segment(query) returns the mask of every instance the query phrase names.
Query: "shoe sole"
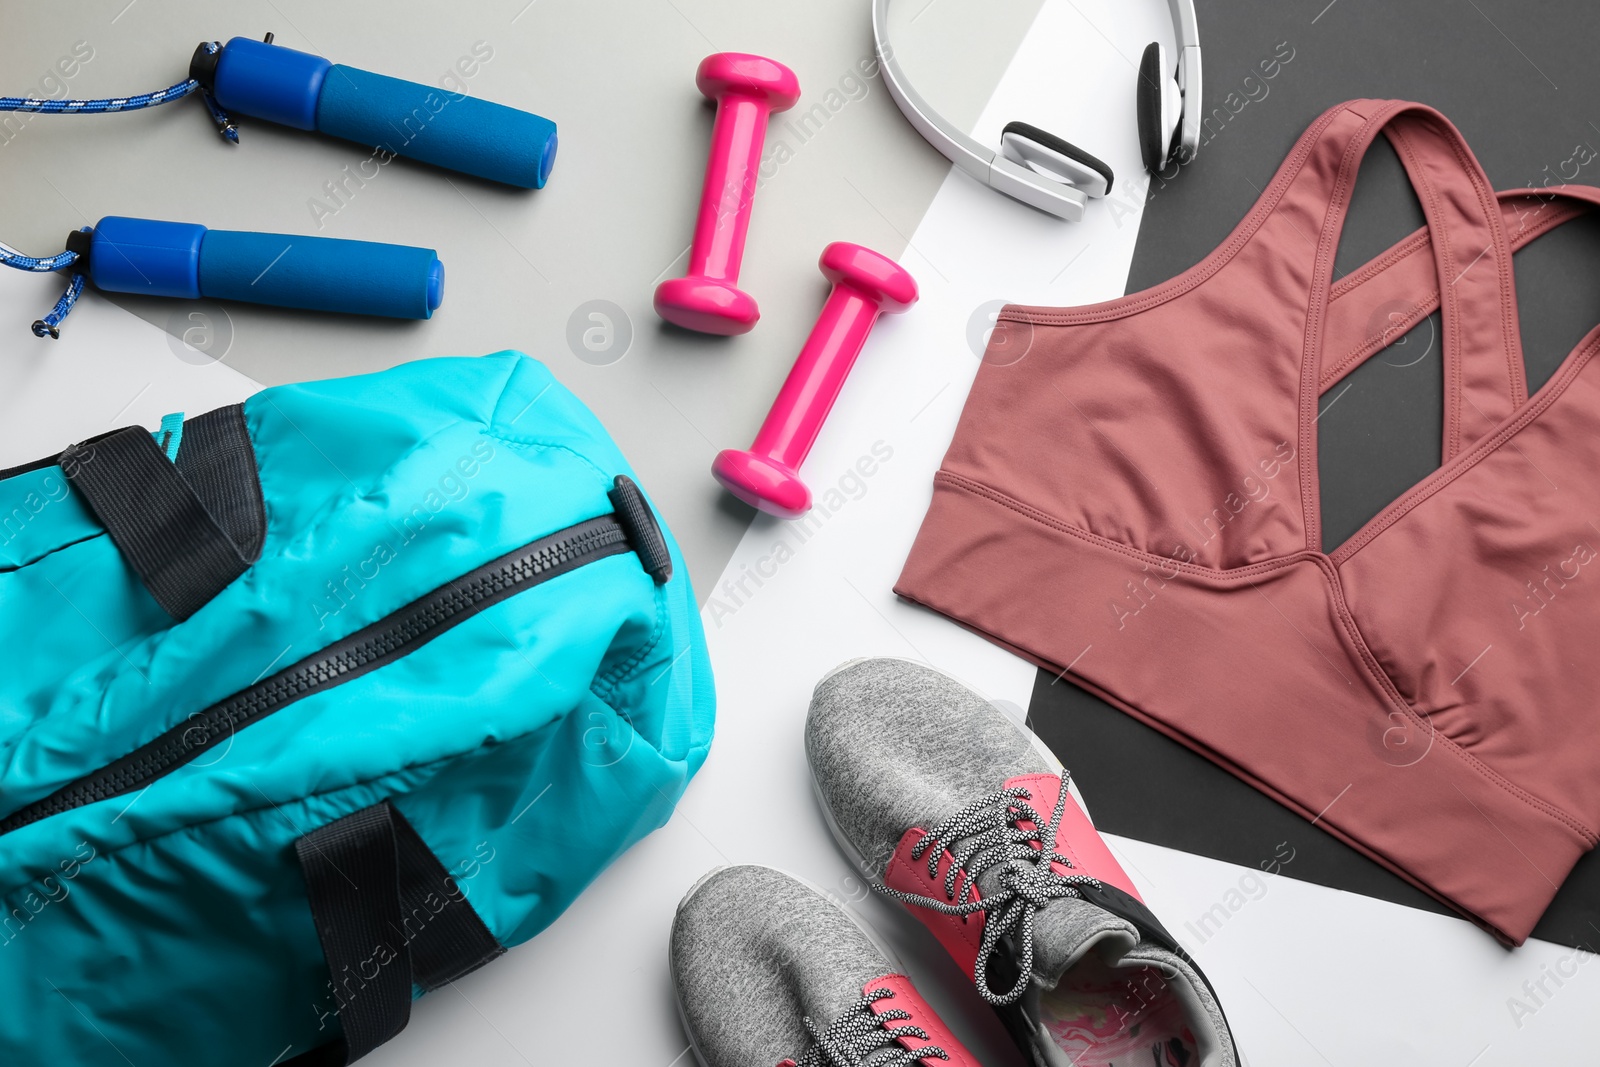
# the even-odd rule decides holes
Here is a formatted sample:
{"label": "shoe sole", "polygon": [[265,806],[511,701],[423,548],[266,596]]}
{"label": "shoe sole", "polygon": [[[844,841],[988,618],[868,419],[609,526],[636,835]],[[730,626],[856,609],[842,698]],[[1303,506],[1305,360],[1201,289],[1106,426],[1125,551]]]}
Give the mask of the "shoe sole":
{"label": "shoe sole", "polygon": [[[888,973],[903,975],[909,974],[898,955],[870,924],[847,908],[835,903],[826,891],[808,879],[777,867],[763,864],[720,864],[707,871],[686,892],[679,905],[680,910],[715,874],[734,866],[754,867],[778,873],[804,886],[828,902],[855,926],[881,954],[891,969]],[[699,1067],[711,1067],[701,1050],[696,1035],[688,1021],[680,990],[675,979],[673,984],[674,1004],[680,1024],[689,1041],[690,1049]],[[669,971],[675,978],[677,971],[669,938]]]}

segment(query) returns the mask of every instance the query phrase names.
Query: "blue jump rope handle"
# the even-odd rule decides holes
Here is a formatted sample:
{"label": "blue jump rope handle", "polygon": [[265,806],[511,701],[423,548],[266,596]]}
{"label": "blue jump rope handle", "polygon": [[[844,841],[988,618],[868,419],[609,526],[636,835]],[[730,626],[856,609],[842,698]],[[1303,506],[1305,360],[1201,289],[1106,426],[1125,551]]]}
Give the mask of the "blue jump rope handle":
{"label": "blue jump rope handle", "polygon": [[555,123],[534,114],[444,89],[401,80],[330,62],[322,57],[238,36],[226,43],[217,57],[211,90],[222,109],[306,130],[313,130],[463,173],[526,188],[543,188],[558,150]]}
{"label": "blue jump rope handle", "polygon": [[301,309],[427,320],[443,301],[443,266],[433,249],[361,241],[239,231],[209,230],[200,225],[112,216],[100,220],[89,239],[88,278],[97,288],[108,291],[193,299],[206,297]]}

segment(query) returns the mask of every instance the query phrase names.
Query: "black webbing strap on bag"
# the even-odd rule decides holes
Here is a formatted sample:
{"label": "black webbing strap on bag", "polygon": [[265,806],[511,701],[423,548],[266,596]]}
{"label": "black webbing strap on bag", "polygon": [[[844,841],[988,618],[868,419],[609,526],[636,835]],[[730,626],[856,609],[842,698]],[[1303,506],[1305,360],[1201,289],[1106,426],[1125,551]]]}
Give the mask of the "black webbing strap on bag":
{"label": "black webbing strap on bag", "polygon": [[177,460],[170,460],[146,429],[134,425],[67,448],[57,459],[63,471],[157,603],[179,622],[189,617],[236,578],[259,556],[265,531],[265,519],[253,452],[238,405],[188,420]]}
{"label": "black webbing strap on bag", "polygon": [[328,968],[343,1040],[297,1056],[284,1067],[320,1067],[352,1063],[400,1032],[409,1020],[413,983],[430,991],[478,968],[506,951],[487,929],[455,881],[398,810],[385,802],[353,813],[305,835],[296,842],[296,852],[306,883],[309,903]]}

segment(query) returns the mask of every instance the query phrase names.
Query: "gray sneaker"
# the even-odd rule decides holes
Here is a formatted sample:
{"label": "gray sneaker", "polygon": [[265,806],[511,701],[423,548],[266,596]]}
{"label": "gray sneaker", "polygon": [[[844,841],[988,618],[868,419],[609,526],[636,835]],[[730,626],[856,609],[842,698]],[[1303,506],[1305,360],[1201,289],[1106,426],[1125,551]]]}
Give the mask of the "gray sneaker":
{"label": "gray sneaker", "polygon": [[715,869],[693,886],[678,907],[670,940],[670,964],[680,1016],[700,1067],[979,1067],[913,987],[884,947],[846,912],[794,877],[764,866],[734,866]]}
{"label": "gray sneaker", "polygon": [[1235,1067],[1238,1053],[1216,995],[1198,967],[1152,915],[1070,791],[1068,774],[1040,740],[982,697],[937,670],[908,661],[876,659],[848,662],[817,684],[806,725],[806,750],[823,815],[843,851],[882,893],[900,901],[929,928],[999,1014],[1026,1058],[1038,1067],[1141,1064],[1192,1067]]}

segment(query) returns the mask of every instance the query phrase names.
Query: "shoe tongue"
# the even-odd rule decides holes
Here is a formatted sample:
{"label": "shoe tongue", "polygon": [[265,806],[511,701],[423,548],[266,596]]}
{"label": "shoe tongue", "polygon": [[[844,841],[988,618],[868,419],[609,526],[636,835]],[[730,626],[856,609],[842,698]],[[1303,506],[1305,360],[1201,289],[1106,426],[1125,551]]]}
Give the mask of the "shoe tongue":
{"label": "shoe tongue", "polygon": [[[1071,897],[1052,900],[1035,914],[1033,934],[1034,959],[1033,968],[1035,980],[1046,989],[1054,988],[1064,973],[1098,945],[1112,961],[1135,947],[1139,941],[1139,933],[1131,923],[1085,900]],[[1026,781],[1033,795],[1030,799],[1042,816],[1048,818],[1059,795],[1049,781]],[[1005,865],[997,864],[983,871],[976,880],[981,897],[991,898],[997,895]],[[1007,787],[1025,783],[1022,777],[1006,781]]]}
{"label": "shoe tongue", "polygon": [[[1083,899],[1069,897],[1052,900],[1035,914],[1032,938],[1034,950],[1033,970],[1036,981],[1047,989],[1054,987],[1068,968],[1074,965],[1097,946],[1113,960],[1135,947],[1139,940],[1138,931],[1131,923]],[[997,896],[1002,867],[998,865],[982,872],[977,881],[980,896],[987,899]]]}
{"label": "shoe tongue", "polygon": [[1055,988],[1064,973],[1091,951],[1099,950],[1110,960],[1116,960],[1139,943],[1139,933],[1131,923],[1085,900],[1074,898],[1063,898],[1052,901],[1035,914],[1032,938],[1034,951],[1033,968],[1035,981],[1046,989]]}

